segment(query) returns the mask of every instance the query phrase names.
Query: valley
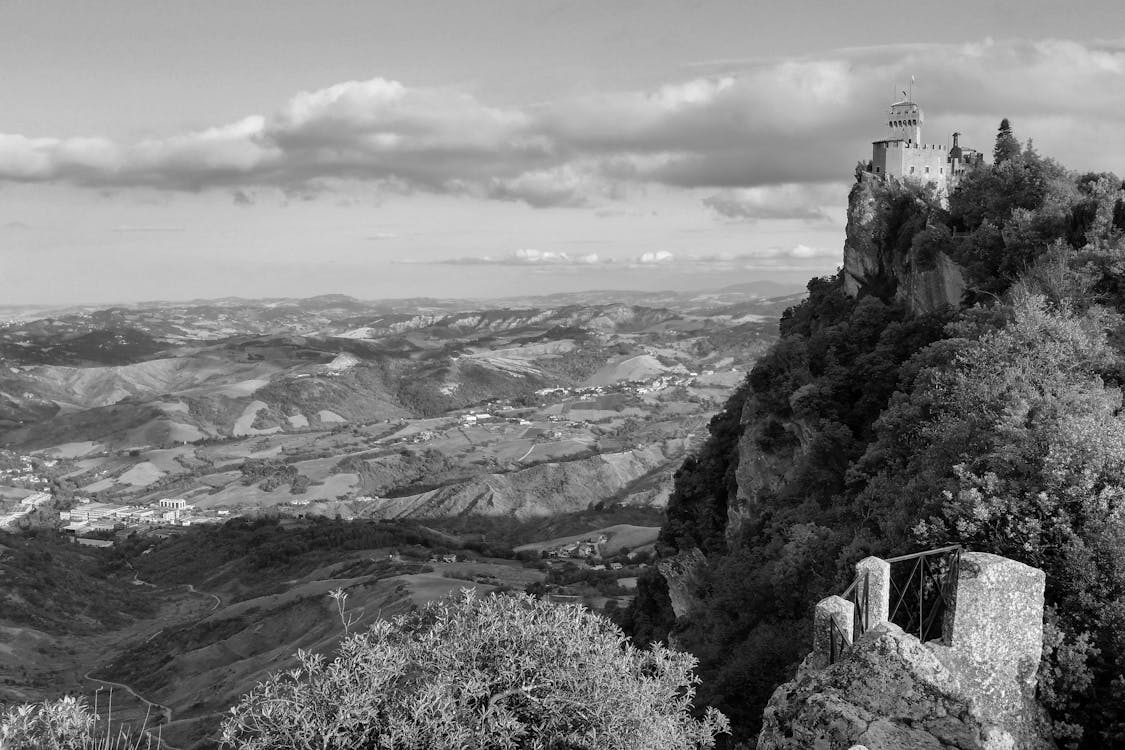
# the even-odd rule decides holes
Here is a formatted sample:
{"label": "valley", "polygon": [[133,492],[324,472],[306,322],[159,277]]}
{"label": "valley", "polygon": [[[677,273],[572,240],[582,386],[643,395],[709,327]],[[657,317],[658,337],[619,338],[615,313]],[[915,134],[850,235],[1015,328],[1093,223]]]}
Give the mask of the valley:
{"label": "valley", "polygon": [[386,305],[342,297],[141,305],[107,310],[19,311],[0,330],[0,463],[1,575],[6,581],[0,650],[0,701],[27,701],[76,692],[105,707],[111,689],[115,721],[153,728],[168,748],[207,747],[222,714],[255,682],[291,664],[298,648],[327,654],[346,631],[464,588],[524,591],[611,612],[627,606],[649,561],[676,470],[706,436],[708,421],[776,336],[776,317],[800,295],[763,296],[748,286],[701,294],[587,294],[484,302],[415,300]]}

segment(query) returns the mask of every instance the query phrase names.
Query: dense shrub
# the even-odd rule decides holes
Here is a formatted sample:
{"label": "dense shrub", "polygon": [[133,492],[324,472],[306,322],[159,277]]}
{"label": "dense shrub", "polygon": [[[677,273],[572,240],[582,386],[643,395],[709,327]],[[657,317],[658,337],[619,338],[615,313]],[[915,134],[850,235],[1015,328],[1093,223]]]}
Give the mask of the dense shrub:
{"label": "dense shrub", "polygon": [[716,735],[726,729],[726,719],[711,709],[699,721],[689,715],[695,684],[693,657],[660,647],[643,652],[629,645],[621,632],[604,618],[576,607],[549,604],[525,595],[480,598],[466,591],[459,597],[438,601],[417,612],[374,624],[369,631],[346,636],[335,659],[300,652],[298,668],[275,676],[257,686],[233,709],[221,728],[224,746],[250,750],[339,750],[365,748],[436,750],[459,748],[602,749],[670,750],[713,746]]}

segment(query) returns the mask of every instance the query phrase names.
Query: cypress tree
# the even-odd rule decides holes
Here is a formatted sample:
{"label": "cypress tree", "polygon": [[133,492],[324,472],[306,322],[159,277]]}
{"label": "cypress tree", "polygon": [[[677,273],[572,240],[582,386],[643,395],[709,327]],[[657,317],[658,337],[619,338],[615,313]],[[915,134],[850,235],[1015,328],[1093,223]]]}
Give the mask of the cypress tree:
{"label": "cypress tree", "polygon": [[999,165],[1008,160],[1019,155],[1021,150],[1019,143],[1012,132],[1011,126],[1007,118],[1003,118],[999,126],[993,153],[993,159],[994,165]]}

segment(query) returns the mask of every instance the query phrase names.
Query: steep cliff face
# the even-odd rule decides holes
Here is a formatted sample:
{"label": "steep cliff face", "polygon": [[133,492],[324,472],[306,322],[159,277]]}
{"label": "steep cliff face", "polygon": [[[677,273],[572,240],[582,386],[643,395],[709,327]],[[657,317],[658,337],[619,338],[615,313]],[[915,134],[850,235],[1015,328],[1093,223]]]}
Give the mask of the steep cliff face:
{"label": "steep cliff face", "polygon": [[[926,224],[917,224],[919,216],[924,217],[929,213],[927,204],[934,205],[935,199],[916,188],[893,182],[885,182],[868,173],[860,173],[849,197],[848,216],[843,261],[845,291],[853,297],[864,291],[904,302],[913,313],[926,313],[948,306],[957,307],[965,290],[964,270],[942,251],[927,252],[923,234],[915,237],[917,231],[926,229]],[[921,211],[902,211],[905,203],[914,203]]]}
{"label": "steep cliff face", "polygon": [[[742,532],[744,523],[756,516],[763,497],[773,495],[790,480],[799,460],[808,453],[810,426],[799,418],[780,423],[766,423],[754,417],[762,409],[759,400],[752,396],[745,405],[742,416],[744,429],[738,444],[738,460],[735,470],[737,488],[736,501],[728,504],[726,536],[728,547],[734,547]],[[771,432],[782,431],[781,440],[772,439]]]}
{"label": "steep cliff face", "polygon": [[[851,298],[871,296],[890,306],[901,305],[908,316],[920,316],[959,306],[966,287],[964,270],[939,248],[948,243],[949,231],[931,224],[931,216],[940,210],[938,198],[917,187],[879,179],[862,171],[849,195],[848,214],[841,280],[843,293]],[[815,400],[820,384],[806,384],[795,388],[789,398],[790,409],[763,408],[758,393],[751,393],[743,409],[743,431],[738,447],[736,502],[728,504],[726,538],[730,546],[739,537],[745,524],[755,516],[762,502],[790,483],[803,461],[808,460],[819,432],[820,412],[800,408],[801,402]],[[771,410],[777,418],[763,421],[762,414]]]}

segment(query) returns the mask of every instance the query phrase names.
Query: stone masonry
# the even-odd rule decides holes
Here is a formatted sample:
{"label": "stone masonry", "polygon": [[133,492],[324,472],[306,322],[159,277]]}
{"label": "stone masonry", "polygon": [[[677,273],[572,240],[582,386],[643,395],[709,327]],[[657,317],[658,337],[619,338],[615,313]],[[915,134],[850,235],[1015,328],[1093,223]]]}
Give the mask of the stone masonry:
{"label": "stone masonry", "polygon": [[[796,679],[777,688],[764,713],[758,750],[847,750],[859,746],[869,750],[920,748],[928,750],[1039,750],[1053,747],[1044,730],[1042,711],[1034,699],[1035,679],[1041,652],[1044,572],[1000,556],[964,551],[960,556],[952,605],[945,615],[942,638],[924,643],[889,621],[890,564],[875,557],[858,562],[854,602],[835,595],[824,600],[815,609],[814,650],[799,668]],[[858,622],[866,621],[866,632],[848,637],[834,664],[829,664],[831,622]]]}

